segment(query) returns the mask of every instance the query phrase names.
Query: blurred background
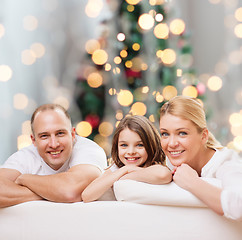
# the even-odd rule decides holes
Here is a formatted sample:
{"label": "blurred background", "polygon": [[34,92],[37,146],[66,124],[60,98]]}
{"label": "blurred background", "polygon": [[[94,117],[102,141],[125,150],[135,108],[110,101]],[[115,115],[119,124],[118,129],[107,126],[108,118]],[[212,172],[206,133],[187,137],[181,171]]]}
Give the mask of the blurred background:
{"label": "blurred background", "polygon": [[208,127],[222,144],[241,152],[242,148],[242,19],[242,0],[207,0],[201,1],[183,0],[41,0],[0,0],[0,165],[15,151],[30,144],[30,117],[35,108],[41,104],[52,102],[59,103],[68,109],[78,134],[92,139],[102,146],[109,157],[111,138],[116,125],[127,113],[145,115],[158,127],[160,106],[172,97],[180,94],[196,97],[201,100],[207,113]]}

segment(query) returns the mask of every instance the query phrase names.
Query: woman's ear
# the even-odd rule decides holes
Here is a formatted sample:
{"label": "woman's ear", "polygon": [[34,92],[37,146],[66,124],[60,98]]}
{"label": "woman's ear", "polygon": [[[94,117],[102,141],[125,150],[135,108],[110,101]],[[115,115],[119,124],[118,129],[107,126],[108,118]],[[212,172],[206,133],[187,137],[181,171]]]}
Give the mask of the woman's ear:
{"label": "woman's ear", "polygon": [[204,128],[202,132],[202,140],[203,144],[206,144],[208,140],[209,134],[209,132],[207,128]]}

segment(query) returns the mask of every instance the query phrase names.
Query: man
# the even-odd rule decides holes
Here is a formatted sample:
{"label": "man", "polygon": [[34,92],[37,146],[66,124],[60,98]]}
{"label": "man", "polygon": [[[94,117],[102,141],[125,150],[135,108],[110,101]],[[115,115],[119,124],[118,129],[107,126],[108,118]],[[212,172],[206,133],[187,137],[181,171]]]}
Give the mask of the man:
{"label": "man", "polygon": [[32,134],[31,137],[33,145],[18,151],[8,158],[6,162],[0,167],[0,207],[6,207],[28,201],[40,200],[43,199],[56,202],[74,202],[81,201],[81,194],[87,185],[101,174],[102,170],[106,167],[106,156],[102,148],[92,141],[88,139],[75,135],[75,128],[72,127],[70,117],[66,110],[61,106],[56,104],[45,104],[36,109],[32,116],[31,121]]}

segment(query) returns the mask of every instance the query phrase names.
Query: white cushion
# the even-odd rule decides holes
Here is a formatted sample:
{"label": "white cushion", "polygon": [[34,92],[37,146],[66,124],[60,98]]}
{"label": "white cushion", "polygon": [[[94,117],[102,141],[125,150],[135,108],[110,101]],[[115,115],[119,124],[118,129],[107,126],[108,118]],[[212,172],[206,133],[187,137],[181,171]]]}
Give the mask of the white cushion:
{"label": "white cushion", "polygon": [[[144,204],[158,205],[177,206],[205,207],[207,206],[202,202],[190,192],[180,187],[173,182],[168,184],[160,185],[154,185],[146,183],[134,181],[135,180],[120,180],[114,183],[114,190],[115,196],[118,201],[126,201]],[[217,179],[213,178],[204,178],[202,179],[216,186],[221,187],[221,181]]]}

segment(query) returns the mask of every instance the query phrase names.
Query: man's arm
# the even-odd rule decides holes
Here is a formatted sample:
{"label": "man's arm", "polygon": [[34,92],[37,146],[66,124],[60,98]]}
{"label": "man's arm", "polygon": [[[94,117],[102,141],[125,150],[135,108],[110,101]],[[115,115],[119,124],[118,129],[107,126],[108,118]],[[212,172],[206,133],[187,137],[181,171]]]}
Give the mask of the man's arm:
{"label": "man's arm", "polygon": [[50,201],[59,202],[77,202],[82,200],[81,196],[82,192],[87,186],[90,183],[96,178],[100,176],[101,172],[98,168],[92,165],[86,164],[79,164],[71,168],[66,172],[56,174],[52,175],[42,176],[29,174],[25,174],[21,175],[16,179],[16,183],[20,185],[25,186],[38,195]]}
{"label": "man's arm", "polygon": [[33,192],[29,189],[23,186],[20,186],[14,182],[17,177],[21,175],[22,174],[18,171],[13,169],[1,168],[0,171],[0,207],[7,207],[21,203],[29,201],[40,200],[43,198]]}

